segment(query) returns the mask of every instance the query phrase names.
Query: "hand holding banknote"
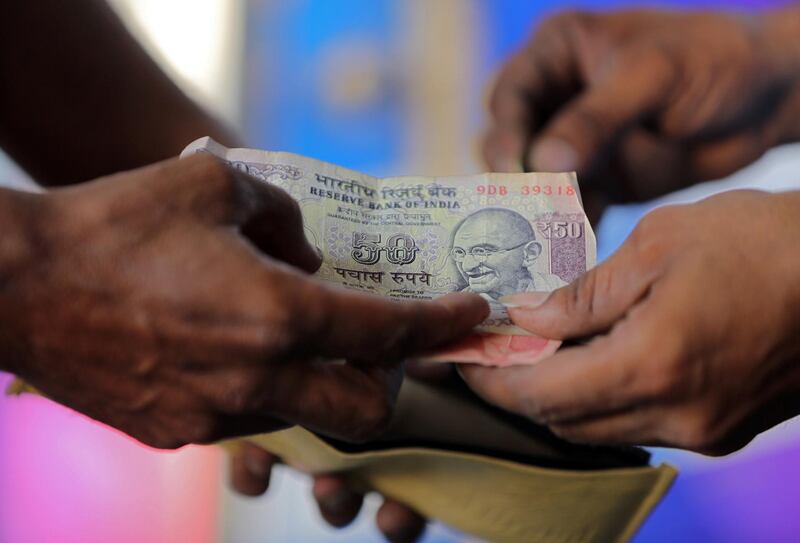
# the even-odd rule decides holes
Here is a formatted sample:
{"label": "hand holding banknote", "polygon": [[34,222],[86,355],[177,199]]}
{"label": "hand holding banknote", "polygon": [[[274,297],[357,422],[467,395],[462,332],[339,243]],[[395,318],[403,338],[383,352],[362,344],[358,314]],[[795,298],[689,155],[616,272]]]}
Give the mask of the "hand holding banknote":
{"label": "hand holding banknote", "polygon": [[544,301],[522,293],[510,298],[510,315],[517,325],[557,339],[600,334],[585,345],[565,349],[536,365],[498,370],[464,365],[460,369],[468,384],[488,401],[546,424],[561,437],[583,442],[615,444],[646,444],[684,448],[714,455],[725,454],[741,448],[762,431],[800,413],[800,282],[800,256],[797,250],[797,233],[800,229],[800,193],[771,194],[736,190],[694,204],[661,208],[646,216],[618,252],[569,286],[555,291]]}
{"label": "hand holding banknote", "polygon": [[3,365],[54,400],[118,429],[153,447],[172,448],[189,443],[207,443],[231,436],[264,432],[297,424],[345,439],[363,439],[377,432],[390,417],[401,376],[400,360],[406,355],[423,352],[464,334],[486,317],[486,302],[473,295],[455,295],[434,301],[395,301],[337,288],[310,278],[321,262],[315,249],[306,241],[297,204],[282,189],[261,182],[209,156],[165,162],[77,186],[36,195],[0,190],[3,221],[16,220],[2,246],[4,285],[0,319]]}
{"label": "hand holding banknote", "polygon": [[774,145],[800,138],[800,86],[797,82],[797,7],[750,15],[716,12],[621,11],[604,13],[568,12],[545,20],[527,45],[505,65],[495,84],[491,103],[493,123],[484,145],[484,156],[493,171],[520,171],[521,166],[538,171],[578,171],[588,214],[596,218],[601,207],[615,201],[645,200],[700,181],[723,177],[750,163]]}
{"label": "hand holding banknote", "polygon": [[516,292],[548,292],[580,276],[595,263],[595,237],[582,207],[576,179],[573,173],[485,174],[442,177],[409,176],[382,179],[296,154],[242,148],[229,149],[209,138],[201,138],[189,144],[181,155],[210,154],[270,185],[282,188],[299,202],[306,235],[324,258],[314,276],[322,281],[353,290],[401,300],[431,300],[453,292],[476,293],[489,302],[490,314],[469,336],[423,356],[425,360],[444,362],[458,361],[498,366],[533,363],[554,353],[560,342],[525,331],[510,322],[501,298]]}

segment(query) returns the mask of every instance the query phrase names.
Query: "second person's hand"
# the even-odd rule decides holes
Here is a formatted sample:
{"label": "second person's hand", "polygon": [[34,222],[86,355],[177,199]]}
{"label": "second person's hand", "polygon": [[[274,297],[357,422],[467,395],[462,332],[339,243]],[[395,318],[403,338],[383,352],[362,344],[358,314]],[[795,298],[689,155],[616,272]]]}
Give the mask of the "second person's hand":
{"label": "second person's hand", "polygon": [[664,207],[647,215],[617,253],[573,283],[555,291],[544,301],[524,292],[509,298],[509,314],[517,325],[550,338],[576,338],[597,335],[585,345],[566,348],[533,366],[493,369],[462,365],[459,369],[469,385],[486,400],[547,425],[558,435],[579,442],[668,446],[717,455],[740,449],[761,431],[800,413],[800,258],[797,237],[800,227],[800,193],[773,194],[738,190],[689,205]]}

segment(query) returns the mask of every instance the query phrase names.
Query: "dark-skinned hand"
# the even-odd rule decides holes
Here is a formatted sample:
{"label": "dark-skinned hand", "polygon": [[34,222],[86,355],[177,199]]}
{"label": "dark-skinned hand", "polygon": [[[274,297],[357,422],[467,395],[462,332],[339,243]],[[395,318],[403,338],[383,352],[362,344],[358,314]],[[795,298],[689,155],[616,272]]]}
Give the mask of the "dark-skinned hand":
{"label": "dark-skinned hand", "polygon": [[207,156],[173,160],[76,186],[36,195],[0,190],[5,234],[0,252],[0,343],[4,368],[22,377],[52,399],[118,429],[153,447],[167,448],[274,430],[297,424],[346,440],[363,440],[378,433],[389,420],[402,375],[401,359],[463,335],[487,315],[487,304],[475,295],[453,295],[430,302],[397,302],[328,286],[307,275],[319,266],[319,255],[304,237],[298,205],[283,191],[258,181]]}

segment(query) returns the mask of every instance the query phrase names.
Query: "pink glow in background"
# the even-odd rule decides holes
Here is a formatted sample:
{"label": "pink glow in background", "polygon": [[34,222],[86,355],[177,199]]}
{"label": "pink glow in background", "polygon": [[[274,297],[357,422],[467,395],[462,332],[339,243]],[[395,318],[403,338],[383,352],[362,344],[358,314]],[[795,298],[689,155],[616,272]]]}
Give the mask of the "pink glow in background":
{"label": "pink glow in background", "polygon": [[[45,399],[27,395],[13,398],[0,397],[0,543],[57,543],[170,543],[178,541],[209,543],[216,540],[218,517],[220,453],[210,448],[190,448],[176,452],[158,452],[147,448],[120,434]],[[3,390],[10,380],[6,374],[0,374],[0,386]]]}

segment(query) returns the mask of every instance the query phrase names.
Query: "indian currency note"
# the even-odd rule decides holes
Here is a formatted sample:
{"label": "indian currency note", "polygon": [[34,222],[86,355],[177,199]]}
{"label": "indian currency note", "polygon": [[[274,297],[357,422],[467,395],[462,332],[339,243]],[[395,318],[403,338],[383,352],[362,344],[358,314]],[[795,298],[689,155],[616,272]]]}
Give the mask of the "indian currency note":
{"label": "indian currency note", "polygon": [[499,298],[515,292],[549,291],[569,283],[596,263],[596,239],[582,207],[575,173],[489,173],[465,176],[376,178],[332,164],[289,153],[246,149],[229,149],[206,137],[190,143],[180,156],[207,152],[256,178],[282,188],[300,203],[306,235],[324,257],[316,277],[343,287],[398,299],[430,299],[456,291],[478,293],[490,303],[491,314],[469,337],[428,356],[427,360],[469,362],[499,366],[533,363],[553,353],[561,342],[541,338],[514,325]]}

